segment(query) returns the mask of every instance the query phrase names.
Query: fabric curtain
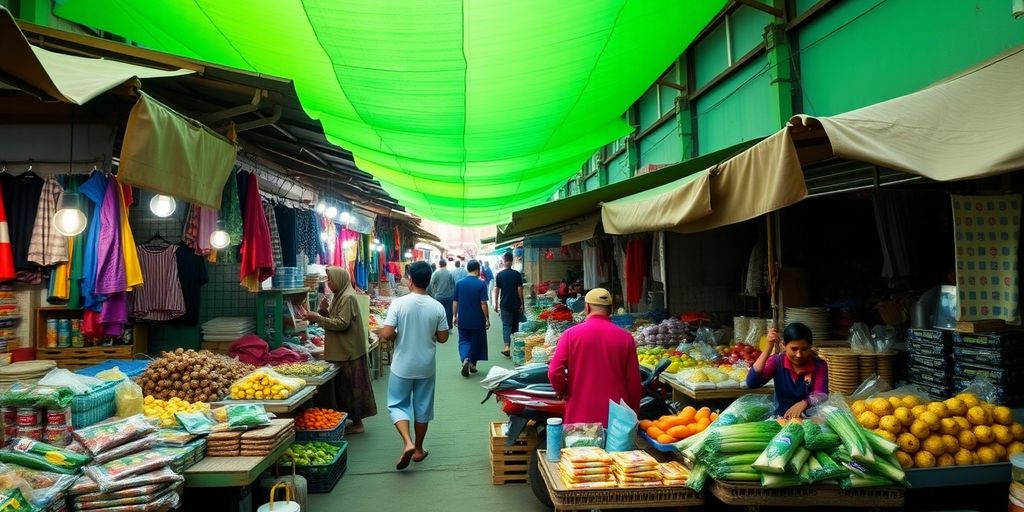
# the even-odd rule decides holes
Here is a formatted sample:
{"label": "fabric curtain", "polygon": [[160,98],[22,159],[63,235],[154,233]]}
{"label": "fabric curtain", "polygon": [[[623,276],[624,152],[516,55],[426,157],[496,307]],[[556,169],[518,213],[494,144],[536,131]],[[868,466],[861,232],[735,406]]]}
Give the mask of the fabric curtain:
{"label": "fabric curtain", "polygon": [[1014,324],[1019,322],[1019,285],[1018,276],[1021,205],[1021,194],[995,196],[952,196],[953,215],[954,219],[957,289],[959,310],[957,320],[1001,319]]}

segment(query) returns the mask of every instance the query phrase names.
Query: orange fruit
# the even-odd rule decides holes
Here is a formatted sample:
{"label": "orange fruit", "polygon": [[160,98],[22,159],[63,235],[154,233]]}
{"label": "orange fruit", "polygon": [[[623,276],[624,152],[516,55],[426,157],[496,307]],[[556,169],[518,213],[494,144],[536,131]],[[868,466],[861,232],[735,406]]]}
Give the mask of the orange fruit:
{"label": "orange fruit", "polygon": [[716,412],[712,412],[709,418],[711,422],[713,422],[717,420],[719,416],[720,415]]}
{"label": "orange fruit", "polygon": [[702,418],[710,418],[711,410],[707,407],[702,407],[702,408],[698,410],[695,416],[696,419],[698,420]]}
{"label": "orange fruit", "polygon": [[651,426],[646,432],[652,439],[656,439],[660,436],[666,434],[663,430],[656,426]]}
{"label": "orange fruit", "polygon": [[676,443],[677,439],[668,434],[664,434],[656,438],[657,442],[663,444],[667,444]]}
{"label": "orange fruit", "polygon": [[697,426],[698,424],[699,431],[702,431],[708,427],[710,423],[710,419],[708,418],[701,418],[701,419],[697,421]]}

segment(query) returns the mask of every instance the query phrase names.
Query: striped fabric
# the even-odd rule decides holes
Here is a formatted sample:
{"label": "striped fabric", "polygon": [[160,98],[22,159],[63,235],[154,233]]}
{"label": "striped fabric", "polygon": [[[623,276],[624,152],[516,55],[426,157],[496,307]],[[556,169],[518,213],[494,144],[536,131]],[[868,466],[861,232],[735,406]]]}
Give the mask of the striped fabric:
{"label": "striped fabric", "polygon": [[58,233],[52,224],[52,220],[61,204],[64,190],[54,177],[47,177],[44,183],[38,204],[27,257],[28,261],[43,266],[49,266],[68,261],[68,248],[66,238]]}
{"label": "striped fabric", "polygon": [[138,253],[145,284],[135,289],[130,295],[131,317],[139,320],[166,321],[185,315],[186,308],[178,275],[176,252],[178,248],[177,244],[160,248],[142,245],[138,245]]}

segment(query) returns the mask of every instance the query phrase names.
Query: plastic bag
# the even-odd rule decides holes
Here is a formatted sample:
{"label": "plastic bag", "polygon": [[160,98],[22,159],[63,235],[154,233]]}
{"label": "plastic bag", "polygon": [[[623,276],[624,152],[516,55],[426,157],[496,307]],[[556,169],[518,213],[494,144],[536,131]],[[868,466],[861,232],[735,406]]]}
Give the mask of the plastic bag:
{"label": "plastic bag", "polygon": [[180,504],[180,498],[176,491],[172,489],[154,498],[150,501],[145,503],[139,504],[106,507],[99,509],[94,509],[104,512],[154,512],[167,509],[176,509]]}
{"label": "plastic bag", "polygon": [[75,394],[69,387],[54,387],[31,385],[24,385],[16,382],[7,391],[0,395],[0,405],[15,407],[50,407],[61,408],[70,406]]}
{"label": "plastic bag", "polygon": [[216,423],[209,413],[202,411],[200,412],[178,412],[174,415],[187,432],[191,434],[200,435],[208,434],[212,432],[212,428]]}
{"label": "plastic bag", "polygon": [[761,347],[760,343],[761,337],[767,334],[766,326],[764,322],[759,319],[755,318],[751,320],[748,332],[741,334],[742,340],[748,345],[755,347]]}
{"label": "plastic bag", "polygon": [[713,423],[711,428],[764,420],[770,418],[775,409],[775,401],[773,396],[769,395],[744,395],[736,400],[725,409],[719,416],[717,420]]}
{"label": "plastic bag", "polygon": [[829,452],[833,451],[841,445],[841,440],[822,419],[808,419],[803,422],[804,438],[804,443],[807,448],[813,450]]}
{"label": "plastic bag", "polygon": [[196,436],[184,431],[173,429],[162,429],[151,435],[157,440],[157,445],[162,446],[172,446],[177,447],[184,446],[195,439],[196,439]]}
{"label": "plastic bag", "polygon": [[93,464],[104,464],[109,461],[130,455],[142,451],[146,450],[157,445],[158,439],[152,435],[150,435],[122,445],[112,449],[107,450],[97,455],[93,460]]}
{"label": "plastic bag", "polygon": [[969,385],[957,394],[973,394],[981,400],[988,403],[998,404],[1000,395],[998,389],[994,386],[990,380],[982,377],[977,377],[971,381]]}
{"label": "plastic bag", "polygon": [[621,452],[633,450],[635,446],[635,437],[639,420],[635,411],[622,400],[618,403],[609,399],[609,415],[606,432],[606,442],[605,449],[609,452]]}
{"label": "plastic bag", "polygon": [[54,368],[38,381],[38,385],[55,388],[66,387],[70,389],[77,395],[86,394],[90,392],[93,388],[103,384],[101,380],[93,377],[75,374],[66,369],[58,368]]}
{"label": "plastic bag", "polygon": [[97,378],[103,381],[117,381],[129,378],[126,374],[121,371],[119,367],[115,366],[111,368],[97,373],[96,378]]}
{"label": "plastic bag", "polygon": [[115,392],[116,414],[117,417],[123,418],[143,413],[144,401],[143,390],[139,385],[128,379],[126,379],[116,386]]}
{"label": "plastic bag", "polygon": [[148,496],[157,495],[171,488],[177,487],[178,483],[160,483],[127,488],[107,493],[95,492],[81,495],[74,499],[76,503],[86,503],[103,500],[114,499],[128,498],[140,496]]}
{"label": "plastic bag", "polygon": [[866,323],[857,322],[852,325],[850,332],[850,348],[856,352],[874,352],[874,345],[871,332]]}
{"label": "plastic bag", "polygon": [[781,474],[785,472],[786,466],[803,444],[803,426],[798,422],[790,420],[772,439],[756,461],[751,466],[765,473]]}
{"label": "plastic bag", "polygon": [[228,426],[233,429],[245,429],[255,427],[267,426],[271,423],[270,418],[267,414],[263,405],[257,404],[239,404],[237,405],[228,405],[226,410]]}
{"label": "plastic bag", "polygon": [[32,509],[31,501],[21,487],[5,487],[0,489],[0,511],[27,511]]}
{"label": "plastic bag", "polygon": [[157,427],[142,415],[138,414],[127,418],[95,425],[73,431],[73,437],[89,450],[91,454],[98,454],[105,450],[124,444],[157,431]]}
{"label": "plastic bag", "polygon": [[[184,481],[184,477],[176,473],[168,467],[165,466],[154,471],[147,473],[125,478],[112,483],[108,489],[101,491],[104,492],[114,492],[123,489],[138,487],[153,484],[179,483]],[[80,495],[101,492],[100,488],[97,482],[87,475],[79,478],[68,492],[73,495]]]}
{"label": "plastic bag", "polygon": [[285,376],[268,367],[261,367],[242,378],[235,381],[231,386],[231,398],[236,399],[285,399],[304,388],[306,384],[303,378]]}
{"label": "plastic bag", "polygon": [[109,461],[101,465],[89,465],[83,468],[83,472],[96,482],[102,492],[108,492],[113,489],[113,483],[131,476],[147,473],[170,465],[172,461],[170,457],[152,450],[147,450]]}
{"label": "plastic bag", "polygon": [[565,448],[592,447],[604,448],[605,434],[603,426],[598,423],[590,424],[580,423],[565,425],[563,436]]}
{"label": "plastic bag", "polygon": [[71,474],[77,473],[78,469],[89,462],[89,457],[27,438],[16,438],[11,443],[8,448],[0,452],[0,462],[11,463],[34,469],[56,473]]}
{"label": "plastic bag", "polygon": [[36,470],[12,464],[10,465],[0,464],[0,488],[8,488],[12,482],[17,482],[14,477],[22,480],[30,488],[30,493],[25,494],[36,509],[43,509],[59,497],[77,480],[78,476]]}
{"label": "plastic bag", "polygon": [[695,343],[699,343],[711,347],[715,347],[716,343],[713,331],[709,327],[705,326],[702,326],[697,329]]}
{"label": "plastic bag", "polygon": [[85,502],[76,501],[75,506],[76,510],[92,510],[99,509],[108,510],[112,508],[115,509],[128,506],[148,506],[152,502],[161,502],[163,498],[168,492],[175,493],[174,488],[166,488],[158,491],[154,494],[101,499]]}
{"label": "plastic bag", "polygon": [[897,338],[897,334],[896,329],[891,326],[885,325],[877,325],[871,330],[872,344],[872,351],[876,353],[884,353],[890,351],[895,343]]}
{"label": "plastic bag", "polygon": [[878,374],[873,374],[865,379],[849,397],[852,400],[857,400],[864,399],[878,395],[889,390],[889,384],[882,380]]}

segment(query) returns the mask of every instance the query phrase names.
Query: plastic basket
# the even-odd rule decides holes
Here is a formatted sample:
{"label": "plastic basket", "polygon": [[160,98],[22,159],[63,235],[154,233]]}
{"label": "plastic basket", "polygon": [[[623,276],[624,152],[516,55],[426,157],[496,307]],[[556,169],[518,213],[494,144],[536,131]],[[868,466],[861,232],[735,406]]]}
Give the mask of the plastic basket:
{"label": "plastic basket", "polygon": [[[296,474],[302,476],[307,479],[308,493],[329,493],[335,486],[347,469],[348,443],[344,441],[338,443],[328,443],[341,448],[331,463],[323,465],[295,465]],[[282,471],[291,469],[290,465],[277,464]]]}
{"label": "plastic basket", "polygon": [[116,367],[130,378],[134,378],[144,373],[152,360],[146,359],[141,359],[135,360],[123,359],[117,360],[111,359],[98,364],[79,369],[74,373],[94,377],[101,372]]}
{"label": "plastic basket", "polygon": [[75,429],[92,425],[113,416],[116,411],[115,394],[116,386],[122,381],[112,381],[95,388],[91,393],[84,395],[76,395],[72,401],[71,407],[72,411],[72,424]]}
{"label": "plastic basket", "polygon": [[344,441],[345,433],[345,426],[348,414],[343,412],[341,420],[335,428],[327,430],[316,430],[296,429],[296,442],[316,442],[339,443]]}

